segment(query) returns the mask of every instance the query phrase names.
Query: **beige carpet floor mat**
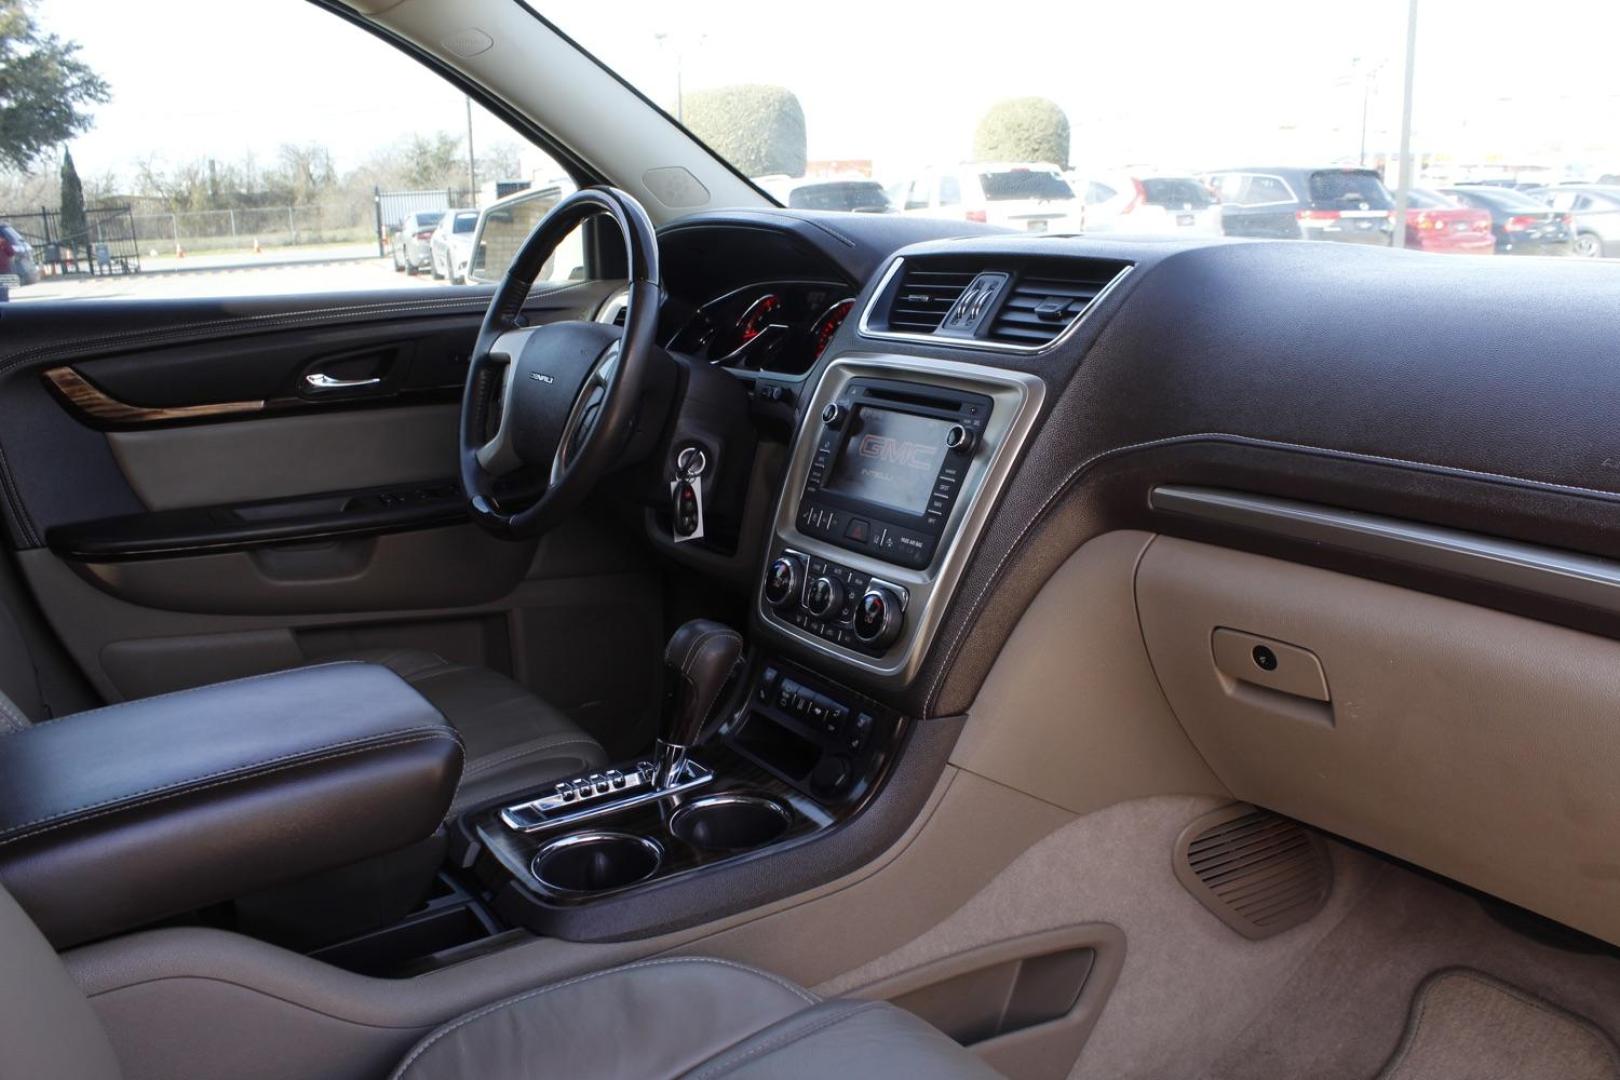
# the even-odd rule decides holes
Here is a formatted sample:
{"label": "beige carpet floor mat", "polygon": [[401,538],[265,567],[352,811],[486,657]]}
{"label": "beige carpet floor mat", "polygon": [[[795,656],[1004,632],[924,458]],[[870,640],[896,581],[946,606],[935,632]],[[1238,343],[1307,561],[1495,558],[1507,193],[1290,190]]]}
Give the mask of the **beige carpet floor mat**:
{"label": "beige carpet floor mat", "polygon": [[1436,973],[1424,982],[1415,996],[1405,1034],[1393,1058],[1378,1077],[1382,1080],[1620,1080],[1620,1058],[1607,1036],[1587,1021],[1478,972],[1456,969]]}

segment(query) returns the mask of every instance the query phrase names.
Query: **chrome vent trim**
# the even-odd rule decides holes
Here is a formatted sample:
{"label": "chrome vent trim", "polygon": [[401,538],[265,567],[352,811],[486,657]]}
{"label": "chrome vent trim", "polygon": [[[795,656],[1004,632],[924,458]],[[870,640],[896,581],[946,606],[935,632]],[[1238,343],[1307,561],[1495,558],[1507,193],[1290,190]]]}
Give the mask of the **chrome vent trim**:
{"label": "chrome vent trim", "polygon": [[1089,279],[1084,277],[1020,276],[1015,278],[1007,296],[988,329],[987,337],[991,340],[1044,347],[1061,335],[1071,323],[1081,318],[1120,272],[1114,271]]}
{"label": "chrome vent trim", "polygon": [[[912,342],[952,348],[1025,354],[1036,354],[1058,347],[1073,336],[1110,293],[1128,278],[1134,266],[1126,262],[1104,285],[1099,288],[1080,312],[1048,341],[1021,343],[1016,341],[952,336],[934,332],[950,308],[942,308],[938,322],[926,330],[915,328],[894,329],[891,322],[883,328],[877,327],[882,315],[877,306],[888,294],[897,276],[905,273],[909,261],[904,257],[896,257],[885,271],[863,309],[857,327],[858,333],[863,338]],[[978,272],[960,272],[964,290],[978,276]],[[985,256],[980,272],[995,269],[995,256]],[[1006,262],[1016,262],[1019,256],[1009,256]],[[1035,280],[1052,280],[1050,275],[1043,275]],[[959,256],[948,256],[953,261],[960,260]],[[1074,256],[1076,262],[1086,257]],[[1014,288],[1019,280],[1015,275]]]}

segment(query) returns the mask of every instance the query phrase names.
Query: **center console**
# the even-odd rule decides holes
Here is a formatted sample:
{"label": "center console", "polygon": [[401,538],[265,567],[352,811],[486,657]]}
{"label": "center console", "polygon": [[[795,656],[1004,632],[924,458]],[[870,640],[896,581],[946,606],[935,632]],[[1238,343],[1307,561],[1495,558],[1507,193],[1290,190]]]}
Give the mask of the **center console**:
{"label": "center console", "polygon": [[712,919],[744,865],[791,849],[852,823],[894,772],[908,738],[925,739],[925,732],[879,700],[914,677],[977,539],[1042,405],[1045,384],[1034,375],[955,362],[854,353],[829,364],[802,418],[770,534],[766,569],[757,593],[754,650],[745,655],[740,633],[701,619],[677,629],[665,653],[668,693],[661,736],[652,754],[470,812],[458,824],[453,855],[487,887],[497,916],[535,931],[582,941],[638,935],[668,927],[675,887],[700,872]]}
{"label": "center console", "polygon": [[767,566],[758,596],[757,618],[830,673],[857,671],[870,683],[901,688],[916,674],[994,501],[1040,409],[1046,388],[1037,376],[964,363],[876,354],[849,354],[830,364],[806,410],[774,521]]}

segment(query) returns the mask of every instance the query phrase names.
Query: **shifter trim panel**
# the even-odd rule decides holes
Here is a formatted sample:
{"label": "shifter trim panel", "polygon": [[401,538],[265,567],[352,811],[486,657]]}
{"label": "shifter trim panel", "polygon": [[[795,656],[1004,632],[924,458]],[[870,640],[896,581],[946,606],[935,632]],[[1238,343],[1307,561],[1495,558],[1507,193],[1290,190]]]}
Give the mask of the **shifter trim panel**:
{"label": "shifter trim panel", "polygon": [[629,769],[610,768],[601,772],[557,782],[551,792],[529,801],[505,808],[500,813],[500,821],[515,832],[534,833],[574,824],[661,799],[677,796],[709,783],[714,779],[713,771],[687,757],[680,780],[661,788],[654,781],[655,766],[651,761],[638,761]]}
{"label": "shifter trim panel", "polygon": [[[948,360],[854,351],[830,362],[804,410],[775,512],[772,536],[758,582],[763,583],[765,568],[786,549],[829,560],[902,586],[908,599],[906,620],[897,641],[878,657],[830,642],[787,621],[765,601],[762,587],[755,587],[755,613],[762,626],[835,663],[832,671],[855,668],[880,684],[898,688],[908,685],[920,669],[978,539],[1036,421],[1046,394],[1045,382],[1037,375]],[[819,445],[822,409],[841,398],[853,379],[873,378],[986,395],[993,401],[991,414],[929,565],[916,569],[903,567],[809,536],[798,529],[799,503]]]}

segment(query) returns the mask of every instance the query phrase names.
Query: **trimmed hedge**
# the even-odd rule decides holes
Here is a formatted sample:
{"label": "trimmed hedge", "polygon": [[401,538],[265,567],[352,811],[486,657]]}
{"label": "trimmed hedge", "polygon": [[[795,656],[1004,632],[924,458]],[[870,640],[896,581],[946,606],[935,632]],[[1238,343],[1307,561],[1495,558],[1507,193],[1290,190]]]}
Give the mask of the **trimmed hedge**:
{"label": "trimmed hedge", "polygon": [[991,107],[981,120],[975,132],[974,145],[975,158],[980,161],[1047,162],[1063,167],[1068,167],[1070,147],[1070,125],[1065,113],[1057,104],[1045,98],[1024,97],[1001,101]]}
{"label": "trimmed hedge", "polygon": [[744,84],[696,91],[683,95],[683,121],[690,131],[745,175],[752,177],[779,174],[795,177],[803,175],[807,161],[807,140],[804,113],[796,96],[784,87],[758,84]]}

